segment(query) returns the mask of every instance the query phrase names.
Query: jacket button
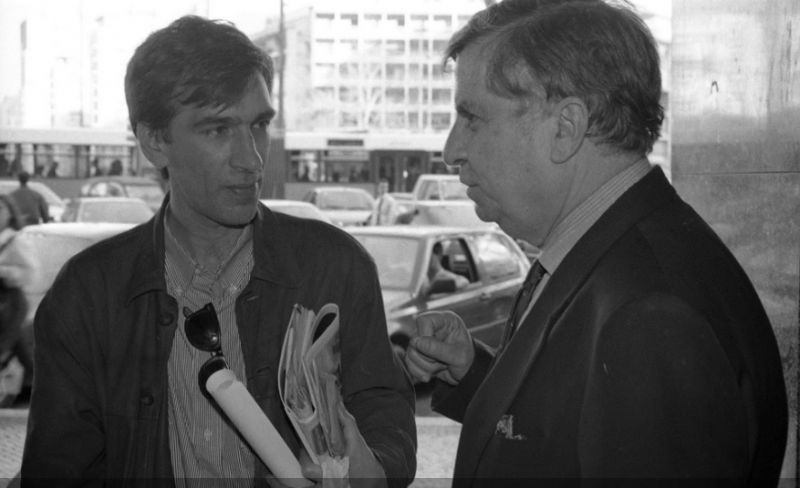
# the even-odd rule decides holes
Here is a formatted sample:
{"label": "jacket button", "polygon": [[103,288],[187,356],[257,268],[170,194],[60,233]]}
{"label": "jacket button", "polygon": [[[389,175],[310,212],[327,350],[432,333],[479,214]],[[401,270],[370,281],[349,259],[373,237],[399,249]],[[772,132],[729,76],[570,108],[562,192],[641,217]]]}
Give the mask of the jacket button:
{"label": "jacket button", "polygon": [[140,401],[143,405],[148,406],[152,405],[154,403],[154,399],[152,395],[150,394],[145,394],[140,397]]}
{"label": "jacket button", "polygon": [[162,326],[170,326],[174,321],[174,315],[170,313],[165,313],[161,315],[159,319]]}

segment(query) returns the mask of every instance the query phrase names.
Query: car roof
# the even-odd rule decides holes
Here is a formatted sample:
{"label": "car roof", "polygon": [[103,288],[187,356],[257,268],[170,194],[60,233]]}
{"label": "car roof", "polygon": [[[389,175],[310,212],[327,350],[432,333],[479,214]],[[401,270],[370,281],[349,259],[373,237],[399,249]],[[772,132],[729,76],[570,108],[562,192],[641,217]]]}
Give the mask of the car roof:
{"label": "car roof", "polygon": [[64,236],[72,236],[82,238],[95,238],[113,235],[134,227],[137,224],[123,223],[113,223],[65,222],[60,222],[56,223],[50,223],[31,225],[22,228],[19,232],[24,233],[34,233],[43,235]]}
{"label": "car roof", "polygon": [[118,202],[132,202],[138,204],[140,203],[146,205],[148,204],[140,198],[136,197],[114,196],[80,196],[70,198],[71,201],[89,202],[96,203],[109,202],[107,203]]}
{"label": "car roof", "polygon": [[274,199],[260,199],[260,202],[267,206],[271,206],[275,207],[282,206],[305,206],[317,208],[309,202],[302,201],[296,200]]}
{"label": "car roof", "polygon": [[362,188],[355,187],[337,186],[326,186],[322,187],[314,187],[311,191],[322,192],[334,191],[341,192],[352,192],[365,193],[371,196],[371,194],[366,190]]}
{"label": "car roof", "polygon": [[448,234],[471,234],[491,232],[496,233],[500,233],[500,231],[494,228],[454,227],[447,226],[425,225],[418,226],[412,225],[388,225],[386,226],[371,226],[347,228],[347,231],[353,234],[364,235],[398,236],[405,237],[413,237],[417,238],[443,235]]}
{"label": "car roof", "polygon": [[429,173],[419,175],[419,179],[436,180],[434,179],[445,180],[459,180],[459,174],[447,174]]}
{"label": "car roof", "polygon": [[124,175],[105,175],[101,176],[97,176],[89,178],[84,181],[84,184],[105,181],[115,181],[124,184],[150,184],[160,186],[159,182],[151,178],[147,177]]}

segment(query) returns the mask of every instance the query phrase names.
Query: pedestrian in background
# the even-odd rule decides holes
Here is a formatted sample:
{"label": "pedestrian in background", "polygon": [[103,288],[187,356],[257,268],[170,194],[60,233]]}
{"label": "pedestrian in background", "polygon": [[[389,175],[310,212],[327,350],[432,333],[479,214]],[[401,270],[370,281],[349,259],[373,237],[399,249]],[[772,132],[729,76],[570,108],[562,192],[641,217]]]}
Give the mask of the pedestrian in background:
{"label": "pedestrian in background", "polygon": [[20,225],[24,226],[47,222],[50,221],[48,205],[44,197],[39,193],[29,187],[28,184],[30,177],[29,173],[23,171],[18,173],[17,177],[19,182],[19,187],[13,191],[10,195],[20,213]]}
{"label": "pedestrian in background", "polygon": [[[295,304],[316,311],[329,302],[339,305],[342,409],[340,413],[351,486],[407,486],[414,477],[416,440],[413,387],[391,350],[375,262],[344,230],[318,221],[274,213],[259,203],[269,145],[269,126],[275,114],[272,97],[273,61],[232,24],[188,15],[155,32],[138,47],[128,65],[125,86],[131,126],[145,155],[167,178],[169,190],[157,215],[150,221],[86,249],[66,263],[40,305],[34,322],[35,368],[27,435],[22,462],[22,481],[47,485],[85,480],[114,485],[122,480],[182,486],[263,486],[271,474],[198,383],[198,373],[212,355],[195,343],[198,336],[218,338],[225,360],[297,456],[302,447],[278,396],[278,365],[282,342]],[[318,466],[306,464],[304,474],[317,480],[322,474]]]}
{"label": "pedestrian in background", "polygon": [[787,402],[780,355],[771,325],[757,294],[737,260],[702,218],[676,193],[660,169],[647,160],[662,124],[660,63],[656,43],[642,19],[624,5],[588,0],[505,0],[478,13],[451,40],[446,55],[456,61],[456,120],[445,146],[444,160],[457,168],[482,220],[497,222],[504,231],[541,249],[507,324],[506,343],[496,352],[471,339],[462,319],[453,313],[430,313],[418,317],[419,335],[411,339],[405,360],[408,368],[419,380],[438,379],[432,408],[463,423],[454,469],[454,486],[496,486],[499,480],[529,487],[535,479],[605,486],[671,479],[670,487],[686,479],[729,486],[775,486],[781,470],[787,432]]}

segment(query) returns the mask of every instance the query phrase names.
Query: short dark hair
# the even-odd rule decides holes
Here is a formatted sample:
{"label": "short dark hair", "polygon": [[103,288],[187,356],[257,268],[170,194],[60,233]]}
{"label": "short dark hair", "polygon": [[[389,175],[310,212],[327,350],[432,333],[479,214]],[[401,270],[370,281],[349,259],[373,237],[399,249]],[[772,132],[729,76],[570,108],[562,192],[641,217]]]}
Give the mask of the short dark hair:
{"label": "short dark hair", "polygon": [[136,134],[138,123],[142,123],[152,130],[159,131],[168,139],[167,128],[181,106],[223,106],[233,104],[240,98],[248,84],[255,76],[262,75],[271,92],[274,73],[272,59],[231,23],[190,15],[179,18],[166,27],[151,33],[137,49],[128,64],[125,79],[125,92],[131,127]]}
{"label": "short dark hair", "polygon": [[661,102],[661,74],[657,44],[646,24],[629,6],[609,4],[599,0],[505,0],[476,14],[469,23],[452,37],[446,52],[446,59],[455,59],[469,45],[485,38],[487,53],[487,88],[497,95],[509,98],[527,97],[535,94],[537,88],[543,89],[547,101],[558,101],[571,95],[581,99],[589,110],[588,136],[615,148],[645,155],[650,152],[660,133],[664,112]]}
{"label": "short dark hair", "polygon": [[17,178],[19,182],[23,186],[27,184],[30,178],[30,174],[26,171],[22,171],[18,173]]}

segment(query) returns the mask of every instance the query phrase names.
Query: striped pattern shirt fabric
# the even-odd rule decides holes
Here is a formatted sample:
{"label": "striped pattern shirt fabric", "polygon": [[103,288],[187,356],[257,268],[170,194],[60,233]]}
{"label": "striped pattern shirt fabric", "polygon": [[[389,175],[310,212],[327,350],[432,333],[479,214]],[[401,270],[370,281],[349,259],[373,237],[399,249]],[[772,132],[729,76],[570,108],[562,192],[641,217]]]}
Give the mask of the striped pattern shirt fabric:
{"label": "striped pattern shirt fabric", "polygon": [[611,178],[568,214],[562,221],[558,223],[542,245],[539,261],[546,272],[536,288],[525,312],[520,319],[520,324],[524,321],[552,275],[568,253],[583,236],[599,219],[605,211],[629,189],[646,175],[653,167],[647,160],[643,158]]}
{"label": "striped pattern shirt fabric", "polygon": [[178,302],[179,320],[168,363],[169,417],[169,435],[171,459],[177,487],[222,486],[237,486],[248,487],[253,485],[254,454],[232,425],[221,415],[212,399],[201,391],[198,381],[198,373],[202,365],[211,357],[211,353],[197,349],[188,342],[184,328],[184,306],[193,313],[211,301],[216,309],[221,329],[221,344],[224,357],[240,381],[245,382],[246,374],[236,321],[235,310],[235,299],[248,282],[253,266],[251,227],[247,227],[218,271],[204,269],[197,265],[174,236],[165,220],[166,276],[168,292]]}

